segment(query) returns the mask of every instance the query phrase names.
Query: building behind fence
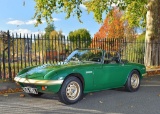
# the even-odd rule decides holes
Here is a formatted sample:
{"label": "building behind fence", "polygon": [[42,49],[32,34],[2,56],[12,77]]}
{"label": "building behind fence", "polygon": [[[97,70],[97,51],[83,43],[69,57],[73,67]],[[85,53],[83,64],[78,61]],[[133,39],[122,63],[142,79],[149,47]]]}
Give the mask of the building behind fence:
{"label": "building behind fence", "polygon": [[19,34],[10,35],[8,31],[8,33],[2,33],[1,31],[0,38],[0,79],[7,79],[5,78],[13,79],[13,78],[20,70],[29,66],[51,63],[51,64],[55,64],[59,61],[63,61],[69,53],[70,54],[74,49],[79,48],[100,48],[109,51],[109,50],[120,51],[121,49],[121,55],[122,59],[126,59],[130,61],[139,63],[144,64],[144,58],[145,46],[144,42],[137,42],[135,41],[131,42],[127,42],[126,39],[103,39],[105,40],[93,39],[92,41],[88,41],[84,39],[82,40],[78,37],[75,41],[71,41],[67,38],[63,36],[59,36],[50,38],[51,39],[46,39],[45,37],[38,35],[37,36],[33,35],[27,35],[21,36],[23,35]]}

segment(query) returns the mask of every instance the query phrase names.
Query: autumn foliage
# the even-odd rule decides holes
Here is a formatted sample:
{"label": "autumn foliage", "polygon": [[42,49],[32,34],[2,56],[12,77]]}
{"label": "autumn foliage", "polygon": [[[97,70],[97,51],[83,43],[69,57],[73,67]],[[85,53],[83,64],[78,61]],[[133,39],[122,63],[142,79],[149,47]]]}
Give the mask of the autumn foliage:
{"label": "autumn foliage", "polygon": [[[118,50],[116,49],[120,46],[116,43],[120,40],[124,38],[124,33],[125,29],[123,28],[125,28],[124,23],[121,19],[122,15],[122,12],[117,8],[113,8],[109,13],[104,21],[104,22],[97,33],[94,36],[93,43],[92,41],[91,47],[98,47],[105,48],[107,50],[110,46],[114,49],[111,50]],[[103,42],[108,42],[107,44]]]}

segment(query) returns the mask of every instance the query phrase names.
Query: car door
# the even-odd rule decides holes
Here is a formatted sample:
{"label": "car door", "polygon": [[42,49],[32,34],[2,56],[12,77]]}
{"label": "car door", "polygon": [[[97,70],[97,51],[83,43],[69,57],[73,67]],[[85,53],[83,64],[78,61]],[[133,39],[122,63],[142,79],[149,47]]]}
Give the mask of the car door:
{"label": "car door", "polygon": [[124,64],[120,63],[110,63],[108,64],[103,64],[98,66],[94,68],[94,85],[96,89],[104,89],[118,87],[123,86],[124,83],[126,79],[127,73],[125,70],[125,66],[126,67]]}
{"label": "car door", "polygon": [[[104,86],[105,84],[108,79],[107,80],[107,76],[104,75],[103,70],[103,64],[98,64],[94,66],[93,67],[93,72],[94,82],[94,86],[95,90],[98,90],[103,88],[103,84]],[[104,79],[105,79],[105,80],[104,81]]]}

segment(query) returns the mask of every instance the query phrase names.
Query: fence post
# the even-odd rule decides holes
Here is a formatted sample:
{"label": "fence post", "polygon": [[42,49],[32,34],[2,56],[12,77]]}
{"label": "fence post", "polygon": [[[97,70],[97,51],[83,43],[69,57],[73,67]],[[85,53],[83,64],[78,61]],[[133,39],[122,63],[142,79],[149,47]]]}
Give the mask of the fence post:
{"label": "fence post", "polygon": [[11,58],[10,54],[11,56],[10,51],[11,43],[11,39],[10,34],[8,29],[7,33],[8,45],[8,64],[9,78],[10,82],[12,79],[11,66]]}

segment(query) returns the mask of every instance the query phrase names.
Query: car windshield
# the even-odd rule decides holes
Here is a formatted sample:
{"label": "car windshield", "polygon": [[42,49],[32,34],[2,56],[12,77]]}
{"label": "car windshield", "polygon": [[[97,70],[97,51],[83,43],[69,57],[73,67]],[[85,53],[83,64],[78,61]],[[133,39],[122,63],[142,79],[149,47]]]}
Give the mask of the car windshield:
{"label": "car windshield", "polygon": [[69,62],[94,62],[101,63],[102,62],[103,52],[101,49],[78,49],[74,51],[67,57],[68,58],[64,61]]}

